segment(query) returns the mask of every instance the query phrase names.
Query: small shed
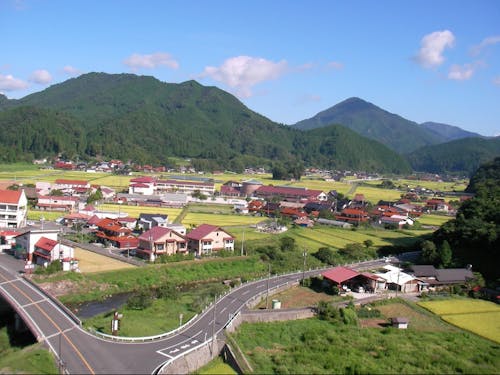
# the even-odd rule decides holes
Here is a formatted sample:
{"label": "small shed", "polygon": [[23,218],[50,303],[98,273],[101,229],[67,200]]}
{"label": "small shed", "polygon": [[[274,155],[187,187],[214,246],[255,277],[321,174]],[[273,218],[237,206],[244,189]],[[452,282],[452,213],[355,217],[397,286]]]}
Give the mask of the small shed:
{"label": "small shed", "polygon": [[405,317],[394,317],[390,319],[392,327],[394,327],[400,329],[408,329],[409,319]]}

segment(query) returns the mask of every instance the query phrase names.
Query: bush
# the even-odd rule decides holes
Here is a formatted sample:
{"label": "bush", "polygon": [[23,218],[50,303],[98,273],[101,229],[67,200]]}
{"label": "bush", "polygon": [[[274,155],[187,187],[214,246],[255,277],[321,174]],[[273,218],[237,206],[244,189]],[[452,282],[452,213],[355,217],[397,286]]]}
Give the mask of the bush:
{"label": "bush", "polygon": [[340,313],[343,323],[347,325],[358,325],[358,318],[355,310],[351,308],[347,307],[349,308],[342,308],[340,309]]}
{"label": "bush", "polygon": [[35,269],[35,274],[44,275],[48,275],[62,271],[62,262],[61,262],[57,260],[50,263],[49,263],[47,267],[39,266]]}
{"label": "bush", "polygon": [[130,297],[127,302],[127,308],[135,310],[142,310],[146,308],[151,306],[153,301],[152,302],[153,297],[150,291],[146,290],[144,290]]}
{"label": "bush", "polygon": [[368,306],[363,306],[356,311],[358,318],[378,318],[382,316],[380,310],[372,308]]}

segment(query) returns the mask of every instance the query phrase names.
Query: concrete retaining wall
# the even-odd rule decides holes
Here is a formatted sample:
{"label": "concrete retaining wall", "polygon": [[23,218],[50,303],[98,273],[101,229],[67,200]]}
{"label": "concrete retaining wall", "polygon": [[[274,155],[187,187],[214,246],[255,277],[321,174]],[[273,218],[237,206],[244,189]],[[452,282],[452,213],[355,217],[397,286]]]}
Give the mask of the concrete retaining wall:
{"label": "concrete retaining wall", "polygon": [[197,349],[185,355],[181,356],[159,370],[157,374],[188,374],[194,372],[208,363],[220,354],[224,345],[225,345],[224,341],[217,339],[215,344],[214,350],[212,350],[212,342],[210,341],[202,345]]}

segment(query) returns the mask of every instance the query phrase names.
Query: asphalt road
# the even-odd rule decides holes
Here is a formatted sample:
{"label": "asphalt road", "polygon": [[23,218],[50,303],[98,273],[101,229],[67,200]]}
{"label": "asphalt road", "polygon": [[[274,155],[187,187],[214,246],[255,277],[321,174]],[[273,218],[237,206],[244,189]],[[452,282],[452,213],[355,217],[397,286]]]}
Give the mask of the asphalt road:
{"label": "asphalt road", "polygon": [[[314,270],[279,276],[275,276],[254,282],[243,284],[221,298],[217,302],[178,332],[166,338],[145,342],[114,342],[97,337],[84,330],[78,325],[56,304],[42,292],[22,278],[19,273],[20,263],[9,255],[0,254],[0,292],[23,317],[36,336],[40,337],[63,362],[67,372],[81,374],[151,374],[164,363],[202,343],[221,332],[233,316],[243,309],[247,302],[257,295],[266,295],[267,290],[300,280],[303,276],[308,277],[320,274],[323,270]],[[355,269],[377,267],[385,262],[378,260],[350,266]]]}

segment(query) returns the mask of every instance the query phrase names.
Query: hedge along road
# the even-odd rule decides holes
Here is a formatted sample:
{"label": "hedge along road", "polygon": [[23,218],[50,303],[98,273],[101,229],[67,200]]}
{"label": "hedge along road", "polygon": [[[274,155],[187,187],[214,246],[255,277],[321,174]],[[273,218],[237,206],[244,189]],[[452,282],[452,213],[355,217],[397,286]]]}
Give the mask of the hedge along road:
{"label": "hedge along road", "polygon": [[[152,341],[145,341],[141,337],[134,341],[113,341],[95,336],[81,328],[77,321],[43,292],[16,274],[17,267],[7,260],[8,256],[3,253],[0,257],[0,292],[9,303],[26,319],[34,334],[40,341],[44,341],[57,358],[61,360],[67,372],[71,373],[110,374],[151,374],[163,364],[170,361],[206,341],[221,332],[234,316],[252,299],[259,295],[265,295],[267,291],[287,284],[293,284],[302,278],[320,274],[325,269],[308,271],[270,277],[260,280],[243,284],[223,296],[181,329],[171,335]],[[354,268],[370,268],[384,263],[383,259],[350,265]]]}

